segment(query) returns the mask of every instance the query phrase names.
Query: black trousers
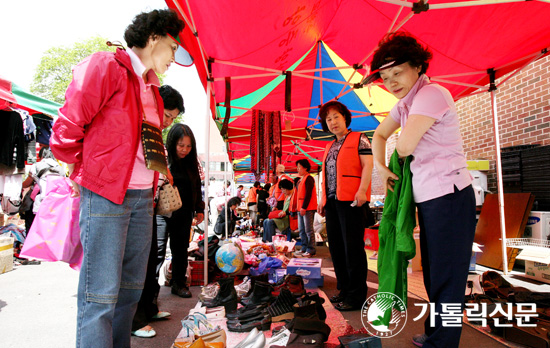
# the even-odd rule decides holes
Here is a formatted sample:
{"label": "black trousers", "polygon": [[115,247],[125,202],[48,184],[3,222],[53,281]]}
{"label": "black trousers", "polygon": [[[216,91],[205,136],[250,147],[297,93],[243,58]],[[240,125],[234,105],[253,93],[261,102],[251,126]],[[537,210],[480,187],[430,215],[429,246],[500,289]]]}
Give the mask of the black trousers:
{"label": "black trousers", "polygon": [[157,240],[157,233],[156,214],[153,218],[153,226],[151,248],[147,266],[146,275],[144,286],[132,324],[132,331],[139,330],[148,324],[153,316],[159,312],[159,309],[157,304],[157,300],[160,288],[156,274],[157,256],[157,243],[154,242]]}
{"label": "black trousers", "polygon": [[[162,237],[164,241],[164,245],[166,245],[166,240],[170,237],[170,247],[172,255],[172,280],[171,285],[175,282],[178,286],[182,287],[186,286],[186,273],[188,265],[188,250],[191,227],[194,214],[193,210],[181,209],[174,212],[170,218],[166,219],[166,227],[164,236],[158,236],[159,241]],[[167,250],[164,249],[164,256]]]}
{"label": "black trousers", "polygon": [[367,225],[372,224],[373,218],[367,203],[361,207],[350,207],[351,201],[339,201],[335,199],[328,199],[325,207],[327,238],[337,280],[337,286],[340,291],[340,295],[344,296],[345,302],[353,306],[361,306],[366,299],[367,291],[367,282],[368,265],[364,248],[364,231]]}
{"label": "black trousers", "polygon": [[[424,282],[429,299],[435,306],[435,313],[445,313],[442,304],[456,304],[464,306],[464,297],[475,232],[476,216],[475,195],[471,185],[460,191],[455,187],[455,192],[441,197],[417,204],[420,229],[421,252]],[[443,326],[441,315],[436,314],[434,322],[430,322],[430,314],[425,321],[425,333],[429,336],[423,348],[440,347],[450,348],[459,346],[462,326],[456,327]],[[462,309],[458,312],[462,315]]]}

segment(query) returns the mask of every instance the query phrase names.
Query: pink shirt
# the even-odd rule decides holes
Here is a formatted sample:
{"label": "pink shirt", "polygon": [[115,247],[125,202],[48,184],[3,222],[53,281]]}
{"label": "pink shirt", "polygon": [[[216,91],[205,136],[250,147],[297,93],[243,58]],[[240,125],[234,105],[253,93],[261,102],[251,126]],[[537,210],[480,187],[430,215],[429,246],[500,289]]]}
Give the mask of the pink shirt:
{"label": "pink shirt", "polygon": [[[139,58],[131,49],[127,49],[126,51],[130,57],[133,69],[138,77],[140,88],[141,100],[146,116],[147,122],[148,122],[160,127],[160,121],[152,88],[152,85],[159,87],[160,83],[156,75],[153,70],[149,70],[147,74],[147,83],[144,82],[143,77],[143,73],[146,69]],[[145,162],[142,142],[140,141],[128,189],[138,189],[142,190],[151,188],[153,187],[154,171],[147,169]]]}
{"label": "pink shirt", "polygon": [[447,89],[435,83],[431,83],[428,77],[424,74],[419,77],[416,83],[406,96],[398,102],[390,112],[390,116],[403,127],[405,126],[409,115],[420,115],[437,119],[434,123],[422,137],[413,153],[414,158],[411,164],[411,171],[413,175],[413,191],[415,202],[419,203],[443,196],[454,192],[454,186],[461,190],[471,184],[472,179],[467,169],[466,159],[463,150],[463,143],[459,128],[459,122],[453,98]]}

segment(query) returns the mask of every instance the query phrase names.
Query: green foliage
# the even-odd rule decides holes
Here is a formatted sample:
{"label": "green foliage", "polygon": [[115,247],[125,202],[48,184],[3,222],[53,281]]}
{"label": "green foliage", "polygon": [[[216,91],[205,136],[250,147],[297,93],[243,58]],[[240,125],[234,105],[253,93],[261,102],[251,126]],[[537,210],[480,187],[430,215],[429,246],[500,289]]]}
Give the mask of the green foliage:
{"label": "green foliage", "polygon": [[[63,46],[53,47],[45,52],[36,70],[34,78],[30,88],[32,93],[47,99],[63,104],[65,100],[65,92],[72,79],[72,68],[85,58],[96,52],[105,51],[109,51],[114,52],[117,48],[106,46],[107,39],[97,36],[82,42],[78,42],[68,47]],[[159,76],[162,85],[164,75]]]}

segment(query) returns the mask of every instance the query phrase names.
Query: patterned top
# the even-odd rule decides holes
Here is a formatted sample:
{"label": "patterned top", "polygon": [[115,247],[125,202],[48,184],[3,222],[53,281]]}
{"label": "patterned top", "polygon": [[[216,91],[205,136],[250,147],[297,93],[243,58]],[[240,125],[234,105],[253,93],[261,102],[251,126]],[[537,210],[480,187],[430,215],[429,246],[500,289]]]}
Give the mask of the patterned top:
{"label": "patterned top", "polygon": [[[337,173],[336,162],[339,151],[347,136],[347,134],[339,140],[336,140],[332,145],[327,155],[325,165],[326,175],[325,175],[327,186],[327,198],[336,198],[336,191],[337,181],[336,183]],[[359,155],[372,155],[372,151],[370,142],[365,134],[361,134],[359,145],[358,149]]]}

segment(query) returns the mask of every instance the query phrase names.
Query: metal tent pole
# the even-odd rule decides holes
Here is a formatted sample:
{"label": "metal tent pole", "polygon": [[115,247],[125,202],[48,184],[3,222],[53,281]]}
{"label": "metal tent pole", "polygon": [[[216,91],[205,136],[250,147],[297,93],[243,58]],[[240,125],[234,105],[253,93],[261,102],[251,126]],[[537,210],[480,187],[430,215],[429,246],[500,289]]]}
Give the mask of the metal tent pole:
{"label": "metal tent pole", "polygon": [[495,73],[495,69],[489,69],[490,81],[491,104],[493,119],[493,127],[495,143],[495,151],[498,192],[499,210],[502,247],[502,258],[504,275],[508,275],[508,263],[506,241],[505,209],[502,174],[502,165],[500,149],[500,139],[498,118],[496,96]]}
{"label": "metal tent pole", "polygon": [[204,246],[204,285],[206,286],[208,283],[208,236],[209,214],[208,193],[209,185],[206,183],[209,183],[209,156],[210,152],[209,145],[210,123],[210,104],[212,99],[210,93],[211,95],[211,82],[207,80],[207,90],[206,94],[207,100],[206,106],[205,129],[206,138],[205,136],[205,198],[204,223],[204,240],[203,238]]}

